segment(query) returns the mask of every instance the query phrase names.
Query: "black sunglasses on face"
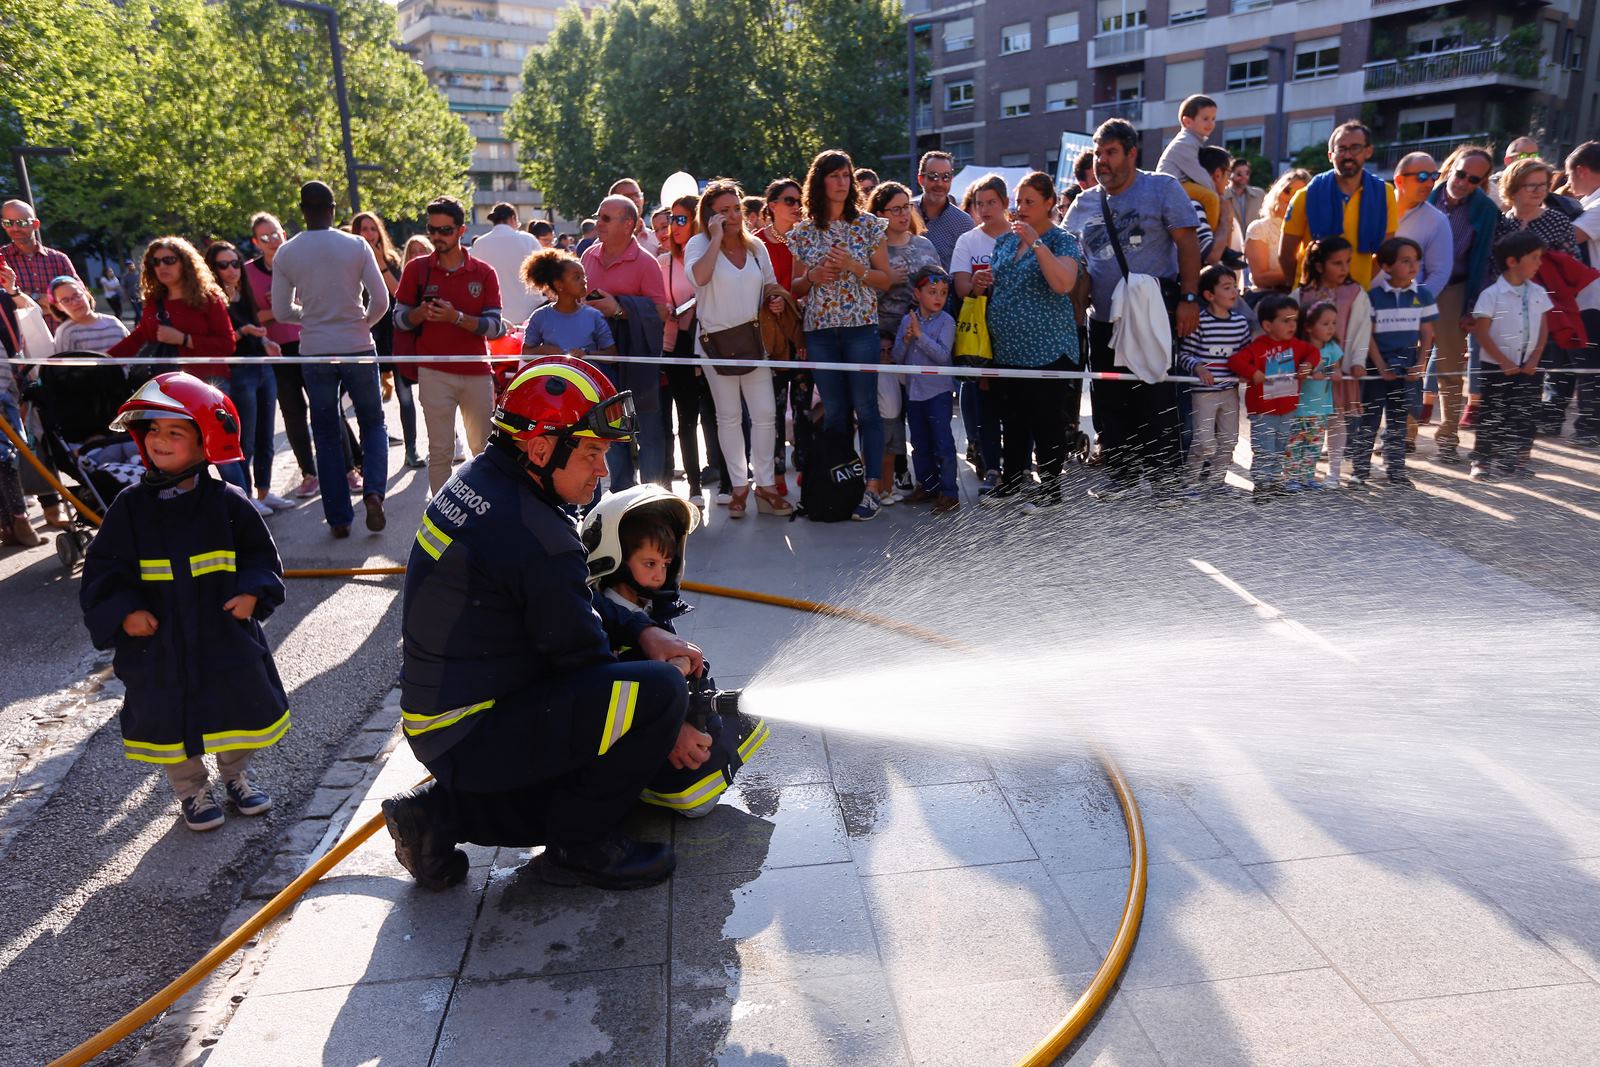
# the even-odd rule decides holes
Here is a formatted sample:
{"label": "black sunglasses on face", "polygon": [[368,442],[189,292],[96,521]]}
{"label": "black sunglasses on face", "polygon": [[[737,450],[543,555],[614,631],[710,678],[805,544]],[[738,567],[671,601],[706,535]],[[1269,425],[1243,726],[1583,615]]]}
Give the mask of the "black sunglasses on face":
{"label": "black sunglasses on face", "polygon": [[215,268],[219,270],[233,270],[240,269],[241,263],[238,259],[224,261],[216,261]]}
{"label": "black sunglasses on face", "polygon": [[784,195],[776,198],[768,203],[782,203],[790,207],[798,207],[802,204],[799,196],[789,195]]}
{"label": "black sunglasses on face", "polygon": [[1473,175],[1461,170],[1457,170],[1452,176],[1453,179],[1458,179],[1463,180],[1475,186],[1482,184],[1484,180],[1484,176]]}
{"label": "black sunglasses on face", "polygon": [[172,266],[177,264],[181,261],[178,256],[169,254],[170,255],[162,255],[152,256],[150,261],[153,265],[160,266]]}
{"label": "black sunglasses on face", "polygon": [[431,235],[447,236],[455,232],[458,227],[454,225],[436,226],[430,224],[426,226],[426,231]]}

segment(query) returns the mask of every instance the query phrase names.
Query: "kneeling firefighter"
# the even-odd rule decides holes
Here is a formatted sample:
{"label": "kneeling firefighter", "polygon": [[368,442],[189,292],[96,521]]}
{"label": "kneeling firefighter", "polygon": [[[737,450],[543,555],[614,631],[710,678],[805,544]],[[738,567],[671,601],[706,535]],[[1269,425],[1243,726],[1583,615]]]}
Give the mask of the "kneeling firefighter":
{"label": "kneeling firefighter", "polygon": [[[674,631],[672,621],[692,609],[680,599],[680,585],[685,569],[688,536],[699,526],[700,512],[693,504],[659,486],[647,483],[603,496],[583,519],[580,535],[588,551],[589,578],[598,612],[612,607],[647,620],[647,624]],[[710,676],[709,663],[690,677],[687,722],[697,747],[661,768],[641,795],[641,800],[694,819],[709,814],[742,768],[771,736],[764,722],[739,712],[740,691],[719,691]],[[645,658],[641,649],[615,644],[612,648],[623,661]]]}
{"label": "kneeling firefighter", "polygon": [[[526,365],[514,378],[494,410],[490,447],[461,467],[427,507],[408,561],[403,603],[402,722],[408,741],[435,781],[384,802],[382,810],[400,862],[424,886],[440,890],[464,879],[469,861],[456,843],[546,847],[538,869],[546,881],[626,890],[655,884],[669,877],[676,861],[669,845],[630,841],[617,828],[661,766],[693,748],[697,731],[685,727],[688,673],[699,673],[704,659],[694,645],[615,605],[590,600],[585,549],[576,532],[574,506],[589,503],[606,471],[605,454],[611,443],[632,440],[633,406],[596,368],[574,357],[546,357]],[[619,644],[640,648],[647,660],[620,663],[611,649]]]}

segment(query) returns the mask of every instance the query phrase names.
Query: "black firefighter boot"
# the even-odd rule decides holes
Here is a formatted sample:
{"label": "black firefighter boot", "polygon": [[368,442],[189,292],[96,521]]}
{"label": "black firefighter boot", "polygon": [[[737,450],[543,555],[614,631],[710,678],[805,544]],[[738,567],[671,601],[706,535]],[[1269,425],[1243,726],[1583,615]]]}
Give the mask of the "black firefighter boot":
{"label": "black firefighter boot", "polygon": [[381,804],[386,827],[395,843],[395,857],[422,887],[435,891],[445,890],[463,881],[470,865],[466,854],[455,846],[457,841],[447,793],[433,781],[422,786],[387,799]]}
{"label": "black firefighter boot", "polygon": [[549,884],[567,886],[586,884],[609,890],[632,890],[653,886],[669,878],[675,867],[675,855],[670,844],[633,841],[617,832],[599,841],[548,846],[541,858],[540,875]]}

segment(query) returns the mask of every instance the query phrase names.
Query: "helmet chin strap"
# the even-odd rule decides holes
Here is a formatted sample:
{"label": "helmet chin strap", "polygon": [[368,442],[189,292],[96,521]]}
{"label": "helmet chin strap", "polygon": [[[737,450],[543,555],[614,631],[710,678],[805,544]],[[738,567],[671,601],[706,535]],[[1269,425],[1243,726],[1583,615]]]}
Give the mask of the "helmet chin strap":
{"label": "helmet chin strap", "polygon": [[554,437],[556,445],[549,460],[542,464],[534,462],[519,442],[508,434],[496,430],[490,435],[489,443],[509,455],[545,495],[556,499],[552,475],[566,466],[577,446],[575,436],[568,434],[548,435]]}
{"label": "helmet chin strap", "polygon": [[147,466],[142,479],[143,484],[157,490],[161,490],[173,487],[204,472],[209,465],[207,461],[202,461],[180,472],[172,473],[163,472],[152,466]]}

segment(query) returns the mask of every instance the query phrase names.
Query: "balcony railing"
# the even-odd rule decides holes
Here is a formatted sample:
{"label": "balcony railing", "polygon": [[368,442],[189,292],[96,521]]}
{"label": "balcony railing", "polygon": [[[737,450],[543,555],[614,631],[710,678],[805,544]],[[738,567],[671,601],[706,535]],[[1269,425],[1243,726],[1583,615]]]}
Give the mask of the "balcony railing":
{"label": "balcony railing", "polygon": [[1146,51],[1146,27],[1140,26],[1127,29],[1098,34],[1090,40],[1090,63],[1100,63],[1143,58]]}
{"label": "balcony railing", "polygon": [[1125,119],[1137,127],[1143,123],[1143,99],[1126,100],[1095,103],[1089,113],[1089,126],[1091,130],[1109,119],[1118,118]]}
{"label": "balcony railing", "polygon": [[1441,161],[1459,145],[1470,143],[1487,143],[1490,133],[1479,131],[1397,142],[1379,146],[1374,156],[1374,165],[1381,170],[1393,170],[1404,156],[1416,152],[1424,152]]}
{"label": "balcony railing", "polygon": [[1365,88],[1369,92],[1389,91],[1440,82],[1468,78],[1484,78],[1494,73],[1526,81],[1538,80],[1539,60],[1537,56],[1511,53],[1496,42],[1399,60],[1384,61],[1365,65]]}

